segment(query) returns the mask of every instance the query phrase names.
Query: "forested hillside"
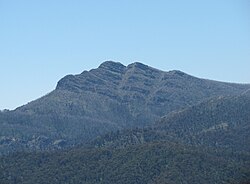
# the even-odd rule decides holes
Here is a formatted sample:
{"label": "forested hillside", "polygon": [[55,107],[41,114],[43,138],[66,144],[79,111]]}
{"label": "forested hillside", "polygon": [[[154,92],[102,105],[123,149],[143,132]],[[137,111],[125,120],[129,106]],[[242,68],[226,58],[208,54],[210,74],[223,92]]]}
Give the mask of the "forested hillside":
{"label": "forested hillside", "polygon": [[114,184],[120,183],[123,184],[143,184],[147,183],[156,184],[166,183],[175,184],[189,183],[196,184],[201,184],[242,183],[249,180],[250,154],[237,154],[218,150],[216,151],[202,148],[198,148],[171,142],[165,141],[163,142],[155,142],[132,146],[121,149],[95,148],[96,149],[73,149],[69,151],[50,153],[21,153],[6,157],[0,158],[0,180],[2,184],[21,183],[31,184],[35,183],[39,184],[54,183],[63,183]]}
{"label": "forested hillside", "polygon": [[236,151],[245,151],[249,152],[250,146],[250,97],[249,93],[250,92],[235,96],[217,97],[179,111],[175,111],[167,115],[150,127],[113,132],[99,137],[92,142],[93,145],[100,147],[104,146],[107,147],[125,147],[128,145],[140,144],[145,142],[149,142],[162,140],[179,141],[184,143],[198,146],[200,145],[212,147],[219,147],[229,149]]}

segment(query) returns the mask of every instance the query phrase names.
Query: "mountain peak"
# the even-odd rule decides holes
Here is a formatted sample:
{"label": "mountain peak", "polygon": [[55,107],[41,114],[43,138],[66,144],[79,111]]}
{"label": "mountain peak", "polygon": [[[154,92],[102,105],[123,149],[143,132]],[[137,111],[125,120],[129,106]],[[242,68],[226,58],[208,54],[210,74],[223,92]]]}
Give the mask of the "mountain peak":
{"label": "mountain peak", "polygon": [[117,72],[121,72],[127,67],[125,66],[119,62],[110,61],[106,61],[104,62],[97,68],[102,69],[109,70]]}
{"label": "mountain peak", "polygon": [[143,70],[147,70],[149,67],[149,66],[139,62],[135,62],[130,64],[126,67],[129,68],[139,68]]}

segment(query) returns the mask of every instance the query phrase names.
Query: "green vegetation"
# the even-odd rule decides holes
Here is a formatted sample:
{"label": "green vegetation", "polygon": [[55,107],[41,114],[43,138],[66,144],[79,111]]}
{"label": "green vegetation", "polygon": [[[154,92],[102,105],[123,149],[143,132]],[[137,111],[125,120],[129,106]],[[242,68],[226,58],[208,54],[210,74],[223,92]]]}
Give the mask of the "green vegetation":
{"label": "green vegetation", "polygon": [[0,180],[2,184],[7,183],[25,183],[29,184],[50,183],[105,183],[110,184],[114,183],[129,184],[162,183],[178,184],[181,183],[206,184],[217,183],[236,183],[250,179],[248,171],[250,155],[238,155],[230,153],[192,147],[166,141],[164,142],[155,142],[133,146],[129,146],[122,149],[114,149],[102,148],[88,149],[80,148],[67,151],[50,153],[22,153],[0,158]]}
{"label": "green vegetation", "polygon": [[250,152],[250,95],[248,94],[242,94],[244,95],[223,97],[214,98],[208,101],[199,104],[181,111],[170,114],[161,120],[156,126],[158,130],[164,130],[169,133],[170,132],[187,143],[191,143],[197,145],[203,145],[215,147],[219,147],[230,148],[236,151],[238,150]]}

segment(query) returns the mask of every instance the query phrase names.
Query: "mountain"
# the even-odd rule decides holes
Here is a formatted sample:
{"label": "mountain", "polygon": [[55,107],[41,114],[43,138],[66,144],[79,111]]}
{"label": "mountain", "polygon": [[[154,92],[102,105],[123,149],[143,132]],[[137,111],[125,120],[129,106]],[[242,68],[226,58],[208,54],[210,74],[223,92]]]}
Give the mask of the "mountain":
{"label": "mountain", "polygon": [[159,184],[163,183],[176,184],[213,184],[247,184],[250,180],[250,85],[226,83],[197,78],[179,71],[164,72],[139,63],[134,63],[127,66],[109,61],[102,64],[96,69],[85,71],[78,75],[68,75],[59,81],[55,90],[41,98],[21,107],[13,111],[0,112],[0,175],[0,183],[71,183],[102,184],[111,183],[132,184]]}
{"label": "mountain", "polygon": [[98,136],[112,131],[149,126],[161,117],[171,112],[188,107],[213,97],[217,97],[223,95],[235,95],[240,94],[250,88],[250,85],[236,84],[220,82],[197,78],[184,73],[180,71],[173,71],[165,72],[140,63],[133,63],[127,66],[116,62],[108,61],[103,63],[96,69],[85,71],[78,75],[67,75],[59,81],[55,90],[39,99],[18,108],[13,111],[5,112],[0,112],[0,153],[4,153],[23,150],[44,150],[59,149],[65,147],[87,142],[93,140]]}

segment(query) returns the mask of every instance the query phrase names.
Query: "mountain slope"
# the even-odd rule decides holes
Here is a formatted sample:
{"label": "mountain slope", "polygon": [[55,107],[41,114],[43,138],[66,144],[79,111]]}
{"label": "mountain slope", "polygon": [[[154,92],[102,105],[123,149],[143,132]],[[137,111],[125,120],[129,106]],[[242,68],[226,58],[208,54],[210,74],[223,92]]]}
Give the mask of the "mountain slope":
{"label": "mountain slope", "polygon": [[187,107],[209,98],[221,95],[234,95],[239,94],[250,88],[249,85],[234,84],[219,82],[196,78],[179,71],[164,72],[139,63],[135,63],[125,66],[119,63],[109,61],[103,63],[96,69],[85,71],[78,75],[68,75],[59,81],[55,90],[43,97],[19,108],[13,111],[0,113],[0,150],[5,152],[27,148],[32,150],[47,149],[55,149],[66,146],[73,145],[93,139],[97,136],[112,131],[145,126],[150,125],[164,115],[172,111]]}
{"label": "mountain slope", "polygon": [[117,132],[113,132],[99,137],[91,143],[97,147],[109,147],[114,148],[125,147],[129,145],[133,145],[142,144],[146,142],[163,141],[167,140],[172,141],[180,141],[186,144],[190,144],[198,146],[200,145],[218,148],[219,147],[229,149],[233,151],[243,151],[250,152],[250,92],[246,92],[236,96],[216,97],[188,108],[170,113],[159,121],[154,125],[150,127],[139,129],[126,130]]}
{"label": "mountain slope", "polygon": [[197,144],[202,144],[212,146],[216,146],[230,148],[236,150],[250,151],[250,97],[249,93],[245,93],[238,96],[219,97],[200,104],[179,112],[177,112],[168,115],[164,118],[161,121],[158,125],[157,129],[159,129],[174,133],[178,137]]}

